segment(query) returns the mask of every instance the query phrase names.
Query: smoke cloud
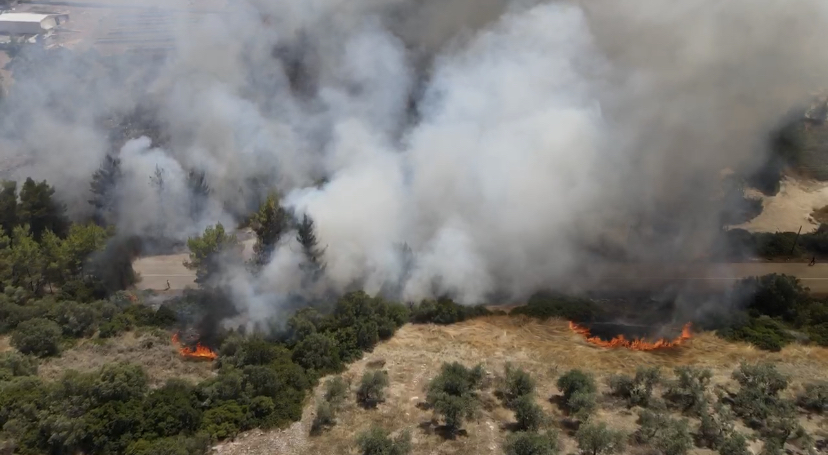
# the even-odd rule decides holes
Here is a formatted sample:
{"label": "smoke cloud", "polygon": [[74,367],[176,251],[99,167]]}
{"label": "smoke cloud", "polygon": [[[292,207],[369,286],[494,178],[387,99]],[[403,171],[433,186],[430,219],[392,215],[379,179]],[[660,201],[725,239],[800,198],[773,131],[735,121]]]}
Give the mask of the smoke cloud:
{"label": "smoke cloud", "polygon": [[[357,288],[411,300],[447,293],[463,303],[475,303],[494,298],[522,298],[541,288],[589,285],[589,268],[613,250],[628,260],[681,262],[707,253],[721,226],[721,170],[758,167],[767,155],[767,134],[782,116],[828,76],[828,60],[820,31],[828,27],[828,6],[817,0],[690,0],[678,4],[661,0],[520,1],[494,0],[322,0],[265,2],[235,2],[231,13],[180,23],[174,49],[162,62],[135,56],[110,57],[66,52],[37,72],[20,63],[20,76],[2,106],[3,162],[20,163],[9,175],[47,178],[78,217],[88,214],[88,179],[107,153],[119,154],[126,179],[120,190],[119,229],[131,234],[163,236],[183,240],[215,222],[227,223],[255,209],[271,188],[279,191],[290,210],[313,217],[325,257],[325,287],[338,291]],[[300,249],[291,233],[282,240],[271,261],[258,275],[233,267],[224,278],[236,303],[255,320],[275,314],[301,288]],[[113,139],[110,119],[148,106],[163,135],[126,142]],[[192,169],[203,170],[212,189],[208,208],[193,218],[185,178]],[[166,177],[163,193],[149,181],[158,168]]]}

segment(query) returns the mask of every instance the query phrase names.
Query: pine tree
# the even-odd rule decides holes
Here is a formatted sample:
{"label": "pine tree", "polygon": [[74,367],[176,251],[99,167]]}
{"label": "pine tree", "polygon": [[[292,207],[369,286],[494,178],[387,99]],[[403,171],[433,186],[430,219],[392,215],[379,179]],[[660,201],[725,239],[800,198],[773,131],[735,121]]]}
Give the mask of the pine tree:
{"label": "pine tree", "polygon": [[314,279],[324,270],[325,266],[322,262],[322,256],[325,250],[318,247],[319,243],[315,233],[315,224],[311,217],[305,213],[298,227],[297,240],[300,244],[305,258],[305,262],[300,267]]}
{"label": "pine tree", "polygon": [[106,155],[100,167],[93,175],[90,185],[90,191],[92,195],[88,202],[96,209],[95,217],[98,224],[110,224],[114,223],[115,212],[117,208],[117,196],[116,189],[123,175],[121,168],[121,160],[110,155]]}
{"label": "pine tree", "polygon": [[3,181],[0,193],[0,226],[7,237],[11,236],[14,228],[18,224],[17,201],[17,184],[13,181]]}
{"label": "pine tree", "polygon": [[279,196],[275,193],[271,193],[262,205],[257,213],[253,217],[253,229],[257,236],[257,241],[254,247],[253,265],[261,267],[269,261],[274,248],[288,228],[289,224],[289,214],[280,204]]}
{"label": "pine tree", "polygon": [[204,210],[206,203],[211,191],[206,179],[206,174],[204,171],[194,170],[190,170],[187,177],[187,183],[190,193],[191,200],[190,207],[190,212],[192,220],[198,220],[201,216]]}
{"label": "pine tree", "polygon": [[68,233],[69,222],[65,215],[66,207],[53,198],[55,191],[45,180],[37,184],[31,178],[27,178],[21,189],[18,208],[19,222],[30,226],[32,236],[38,242],[45,231],[49,230],[62,238]]}
{"label": "pine tree", "polygon": [[237,259],[241,252],[241,247],[236,236],[231,233],[226,233],[222,223],[208,227],[202,235],[188,240],[188,247],[190,251],[190,260],[183,264],[188,268],[196,271],[196,282],[200,284],[207,283],[220,269],[223,262]]}

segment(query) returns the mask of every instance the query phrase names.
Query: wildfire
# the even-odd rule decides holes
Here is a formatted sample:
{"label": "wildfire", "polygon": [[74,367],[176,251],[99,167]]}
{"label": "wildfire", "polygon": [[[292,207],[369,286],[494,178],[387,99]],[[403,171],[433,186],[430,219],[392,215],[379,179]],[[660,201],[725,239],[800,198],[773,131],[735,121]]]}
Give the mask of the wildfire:
{"label": "wildfire", "polygon": [[668,340],[662,339],[652,342],[641,339],[628,340],[623,335],[619,335],[608,342],[598,337],[592,337],[589,329],[578,325],[570,321],[569,326],[571,330],[585,337],[587,342],[603,347],[610,348],[625,348],[642,351],[651,351],[660,349],[671,348],[681,345],[692,337],[691,332],[691,324],[688,323],[683,327],[681,335],[673,340]]}
{"label": "wildfire", "polygon": [[[207,347],[197,343],[195,347],[187,347],[183,346],[179,347],[179,353],[183,356],[188,358],[213,360],[217,358],[218,354]],[[179,345],[180,343],[178,334],[177,333],[172,336],[172,344]]]}

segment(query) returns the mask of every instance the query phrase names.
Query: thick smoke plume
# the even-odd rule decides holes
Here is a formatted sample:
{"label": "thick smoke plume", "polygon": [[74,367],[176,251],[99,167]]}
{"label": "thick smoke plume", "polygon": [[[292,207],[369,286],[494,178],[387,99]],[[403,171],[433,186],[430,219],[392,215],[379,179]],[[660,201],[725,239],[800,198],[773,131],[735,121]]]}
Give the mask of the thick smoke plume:
{"label": "thick smoke plume", "polygon": [[[182,22],[174,50],[162,63],[136,57],[106,57],[68,53],[49,59],[48,70],[29,69],[23,58],[14,88],[4,102],[2,159],[22,163],[11,175],[45,178],[55,185],[76,216],[88,214],[88,179],[107,153],[119,153],[125,173],[117,224],[122,233],[185,238],[218,221],[226,222],[255,209],[271,188],[280,191],[288,208],[315,219],[326,262],[324,281],[333,290],[360,288],[412,300],[445,293],[470,304],[494,297],[520,298],[541,288],[589,283],[591,266],[606,260],[609,251],[626,260],[679,261],[702,257],[721,228],[721,171],[759,166],[767,154],[767,135],[786,111],[821,85],[828,72],[823,30],[828,26],[828,6],[820,0],[689,0],[678,3],[661,0],[524,1],[488,0],[354,0],[262,1],[233,2],[230,14]],[[238,304],[255,318],[271,315],[301,287],[299,247],[288,234],[259,276],[233,266],[224,278]],[[162,130],[162,140],[113,141],[109,119],[147,108]],[[196,217],[179,207],[189,205],[186,177],[193,168],[204,172],[212,190],[208,207]],[[149,181],[158,168],[166,177],[163,193]]]}

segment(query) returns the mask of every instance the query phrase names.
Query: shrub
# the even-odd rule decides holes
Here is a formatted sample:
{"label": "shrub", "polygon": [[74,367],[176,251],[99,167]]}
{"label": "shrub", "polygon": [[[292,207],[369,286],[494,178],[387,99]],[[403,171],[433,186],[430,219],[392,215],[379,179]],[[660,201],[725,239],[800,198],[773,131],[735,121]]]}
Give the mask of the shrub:
{"label": "shrub", "polygon": [[375,408],[380,403],[384,401],[385,388],[389,385],[388,375],[386,371],[377,370],[365,372],[356,393],[358,403],[367,409]]}
{"label": "shrub", "polygon": [[750,455],[753,453],[748,449],[747,440],[741,433],[734,432],[722,439],[722,441],[718,447],[718,451],[720,455]]}
{"label": "shrub", "polygon": [[778,352],[793,339],[782,324],[765,316],[760,317],[749,317],[736,320],[731,326],[716,331],[718,335],[730,341],[740,341],[749,343],[760,349],[767,350],[773,352]]}
{"label": "shrub", "polygon": [[605,423],[588,422],[580,426],[575,435],[575,438],[582,453],[590,455],[608,455],[618,453],[623,453],[625,445],[626,436],[620,431],[609,429]]}
{"label": "shrub", "polygon": [[144,429],[145,437],[160,438],[179,435],[179,433],[186,434],[192,434],[199,426],[201,419],[201,412],[194,387],[182,380],[169,380],[164,386],[149,393],[143,402],[144,414]]}
{"label": "shrub", "polygon": [[542,409],[535,401],[533,395],[523,395],[514,401],[513,405],[516,421],[516,426],[519,431],[537,431],[540,427],[544,425],[546,421],[546,417]]}
{"label": "shrub", "polygon": [[[798,396],[797,401],[800,406],[806,410],[818,413],[828,412],[828,382],[821,382],[814,384],[808,384],[804,385],[805,391]],[[0,370],[3,368],[0,365]]]}
{"label": "shrub", "polygon": [[335,408],[339,407],[347,397],[349,387],[348,385],[341,376],[337,376],[326,381],[325,388],[324,399]]}
{"label": "shrub", "polygon": [[324,401],[317,404],[315,415],[310,431],[311,435],[317,435],[326,430],[334,426],[336,422],[335,417],[335,411],[330,403]]}
{"label": "shrub", "polygon": [[664,455],[683,455],[687,453],[692,446],[693,442],[690,434],[687,420],[677,420],[667,417],[662,414],[644,410],[639,415],[639,421],[641,426],[639,430],[638,437],[640,441],[651,445]]}
{"label": "shrub", "polygon": [[701,413],[703,406],[707,403],[706,392],[712,378],[712,371],[708,369],[701,369],[690,366],[681,366],[674,369],[677,379],[671,384],[666,394],[667,398],[677,405],[684,412],[690,412],[697,415]]}
{"label": "shrub", "polygon": [[585,391],[579,391],[574,393],[565,404],[566,407],[571,416],[577,418],[575,419],[584,420],[593,414],[597,407],[597,394]]}
{"label": "shrub", "polygon": [[443,416],[448,430],[453,433],[460,429],[463,420],[473,417],[477,409],[478,403],[476,391],[483,377],[483,368],[479,365],[471,370],[456,362],[449,364],[444,362],[440,374],[431,380],[427,388],[427,403],[432,406],[435,411]]}
{"label": "shrub", "polygon": [[787,378],[778,372],[774,365],[768,363],[752,364],[742,363],[738,369],[733,372],[732,378],[740,384],[740,389],[734,399],[733,409],[740,416],[755,425],[765,421],[768,417],[781,411],[785,404],[778,396],[781,391],[787,388],[788,382]]}
{"label": "shrub", "polygon": [[579,392],[583,392],[591,394],[595,393],[597,389],[594,379],[592,376],[577,369],[574,369],[567,372],[558,379],[557,384],[558,389],[563,393],[563,399],[564,403],[568,403],[573,394]]}
{"label": "shrub", "polygon": [[531,297],[525,306],[519,307],[514,309],[509,313],[512,315],[524,315],[543,320],[551,318],[557,318],[582,323],[605,318],[605,313],[595,303],[590,300],[559,295],[554,295],[541,293]]}
{"label": "shrub", "polygon": [[201,424],[201,430],[210,435],[212,438],[220,440],[235,436],[240,431],[245,415],[244,410],[235,402],[231,401],[225,403],[220,406],[210,409],[204,412]]}
{"label": "shrub", "polygon": [[27,376],[33,376],[37,374],[38,368],[38,362],[36,358],[29,356],[23,355],[17,352],[0,353],[0,381],[7,381],[14,377]]}
{"label": "shrub", "polygon": [[92,393],[97,402],[102,403],[109,401],[128,401],[132,399],[138,399],[143,397],[148,387],[148,378],[141,366],[124,363],[112,363],[103,366],[92,384]]}
{"label": "shrub", "polygon": [[295,346],[292,358],[294,362],[309,370],[313,370],[320,374],[338,371],[342,365],[339,357],[337,344],[333,339],[328,336],[316,333],[310,335]]}
{"label": "shrub", "polygon": [[205,434],[201,434],[191,437],[187,437],[181,436],[158,439],[150,441],[143,439],[138,440],[127,447],[124,455],[205,455],[210,452],[211,445],[209,436]]}
{"label": "shrub", "polygon": [[133,327],[133,323],[130,317],[125,314],[117,314],[112,319],[112,320],[101,325],[99,329],[99,338],[111,338],[120,335],[120,334],[129,330]]}
{"label": "shrub", "polygon": [[697,438],[700,446],[713,449],[717,449],[724,444],[725,440],[734,432],[734,425],[735,417],[731,409],[720,402],[717,402],[712,412],[707,408],[706,404],[701,408],[700,415],[700,424],[697,434]]}
{"label": "shrub", "polygon": [[623,375],[614,375],[610,377],[609,383],[612,394],[624,399],[630,407],[635,406],[647,407],[651,403],[653,389],[661,380],[661,374],[658,367],[638,367],[634,378]]}
{"label": "shrub", "polygon": [[43,357],[43,356],[56,355],[59,351],[59,342],[61,338],[62,330],[55,322],[45,319],[39,318],[35,318],[20,323],[15,330],[11,338],[11,344],[21,352],[25,354],[32,354]]}
{"label": "shrub", "polygon": [[530,395],[534,394],[535,388],[535,382],[527,372],[522,369],[513,367],[508,362],[505,366],[503,382],[498,392],[506,406],[511,407],[515,400],[526,395]]}
{"label": "shrub", "polygon": [[530,432],[519,432],[508,436],[504,444],[503,448],[505,455],[555,455],[559,453],[557,433],[549,432],[541,434]]}
{"label": "shrub", "polygon": [[360,434],[357,438],[357,444],[362,455],[407,455],[411,450],[410,433],[404,432],[392,440],[389,434],[386,430],[376,427],[372,428]]}
{"label": "shrub", "polygon": [[97,315],[94,309],[89,305],[79,304],[75,302],[61,302],[52,309],[49,314],[49,318],[56,322],[61,328],[64,336],[77,338],[90,335],[95,332]]}
{"label": "shrub", "polygon": [[771,317],[779,317],[790,323],[796,319],[797,313],[809,300],[808,291],[795,276],[771,274],[760,277],[746,279],[744,285],[751,285],[756,287],[748,306],[749,310],[759,315],[765,315]]}
{"label": "shrub", "polygon": [[418,305],[412,308],[410,317],[412,323],[425,324],[429,323],[446,325],[460,322],[477,317],[491,315],[492,313],[482,305],[469,307],[457,304],[453,300],[446,298],[442,298],[435,300],[424,300]]}

